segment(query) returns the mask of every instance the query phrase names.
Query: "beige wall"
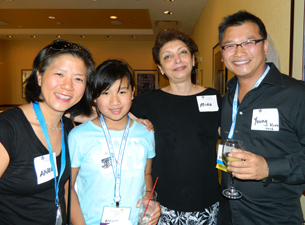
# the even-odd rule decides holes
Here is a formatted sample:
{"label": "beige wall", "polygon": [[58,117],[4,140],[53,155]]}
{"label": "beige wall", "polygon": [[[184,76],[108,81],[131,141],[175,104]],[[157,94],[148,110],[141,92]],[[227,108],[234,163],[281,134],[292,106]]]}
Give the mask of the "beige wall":
{"label": "beige wall", "polygon": [[[293,73],[294,77],[298,79],[302,79],[302,75],[303,55],[303,42],[304,22],[304,0],[295,0],[295,16],[294,21],[295,19],[294,34],[294,44],[293,65]],[[303,210],[303,216],[305,216],[305,199],[304,194],[301,198],[301,203]]]}
{"label": "beige wall", "polygon": [[0,41],[0,104],[3,100],[4,95],[4,91],[2,87],[1,88],[1,83],[2,83],[6,82],[4,81],[4,77],[1,76],[2,73],[3,75],[3,54],[2,45],[2,41]]}
{"label": "beige wall", "polygon": [[265,25],[268,33],[273,41],[279,56],[280,70],[284,73],[288,74],[289,70],[289,56],[290,22],[290,4],[291,0],[216,0],[209,0],[206,5],[196,26],[193,31],[192,36],[199,47],[200,55],[197,57],[202,57],[202,64],[199,63],[199,71],[203,70],[203,86],[212,87],[212,52],[213,48],[218,42],[218,26],[224,17],[228,15],[244,9],[252,13],[261,18]]}
{"label": "beige wall", "polygon": [[[0,41],[0,105],[13,104],[22,104],[26,102],[22,98],[21,75],[21,69],[31,69],[33,60],[41,49],[50,43],[49,41],[38,41]],[[143,70],[143,69],[150,70],[155,70],[156,68],[152,58],[151,50],[154,43],[151,41],[83,41],[78,43],[83,45],[90,49],[97,66],[106,59],[115,58],[120,58],[126,60],[134,69]]]}
{"label": "beige wall", "polygon": [[303,56],[303,47],[304,17],[304,0],[295,0],[295,4],[294,23],[294,36],[293,45],[294,43],[293,50],[293,69],[292,73],[295,78],[298,79],[302,79],[302,74]]}
{"label": "beige wall", "polygon": [[[199,54],[198,58],[202,56],[202,63],[199,63],[199,79],[203,70],[203,86],[212,87],[212,70],[213,48],[218,42],[218,25],[225,16],[236,12],[241,9],[245,9],[261,18],[264,22],[267,28],[268,33],[272,39],[279,56],[280,68],[282,72],[287,74],[289,70],[290,17],[290,16],[290,0],[209,0],[206,5],[193,31],[192,36],[199,47]],[[21,96],[21,69],[30,69],[34,58],[40,49],[50,43],[49,41],[0,41],[0,105],[7,104],[20,104],[25,103]],[[89,48],[92,52],[97,65],[103,61],[110,58],[122,58],[129,62],[134,69],[157,69],[152,59],[151,50],[154,42],[118,41],[83,41],[79,43],[84,45]],[[302,43],[303,23],[302,15],[303,17],[304,0],[296,0],[295,38],[294,63],[293,76],[301,80],[302,60],[302,48],[299,47]]]}

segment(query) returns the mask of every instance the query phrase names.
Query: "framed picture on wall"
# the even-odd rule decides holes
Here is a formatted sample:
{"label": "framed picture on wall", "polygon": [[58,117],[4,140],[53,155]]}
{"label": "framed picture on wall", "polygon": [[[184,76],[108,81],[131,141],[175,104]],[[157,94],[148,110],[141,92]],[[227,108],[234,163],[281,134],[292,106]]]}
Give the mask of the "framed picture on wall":
{"label": "framed picture on wall", "polygon": [[152,90],[157,89],[159,88],[158,75],[158,71],[156,70],[135,70],[135,75],[134,79],[135,83],[135,96],[146,92]]}
{"label": "framed picture on wall", "polygon": [[32,70],[28,69],[23,69],[22,71],[21,69],[22,89],[22,98],[25,98],[26,97],[25,92],[26,80],[31,74]]}
{"label": "framed picture on wall", "polygon": [[222,96],[225,94],[226,90],[227,74],[227,70],[224,64],[221,60],[222,58],[219,44],[216,44],[213,48],[213,69],[212,84],[213,88],[217,90]]}

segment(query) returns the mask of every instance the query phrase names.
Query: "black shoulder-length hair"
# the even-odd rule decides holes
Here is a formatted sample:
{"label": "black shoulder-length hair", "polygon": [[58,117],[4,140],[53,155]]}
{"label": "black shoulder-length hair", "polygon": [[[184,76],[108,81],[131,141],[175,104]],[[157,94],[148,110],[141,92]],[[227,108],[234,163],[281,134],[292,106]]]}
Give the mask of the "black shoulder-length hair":
{"label": "black shoulder-length hair", "polygon": [[91,94],[89,90],[89,82],[91,78],[95,73],[95,64],[92,58],[87,56],[89,55],[84,54],[82,50],[76,49],[66,49],[55,51],[50,51],[50,44],[40,51],[34,60],[33,65],[32,73],[31,74],[26,81],[26,85],[25,89],[26,97],[27,102],[32,102],[36,101],[40,102],[42,101],[40,97],[41,93],[41,88],[38,84],[38,78],[37,73],[39,72],[42,76],[46,70],[51,64],[52,60],[62,55],[70,55],[77,58],[81,59],[84,63],[87,69],[87,73],[86,86],[85,92],[81,100],[76,104],[67,110],[66,113],[70,113],[71,117],[72,118],[76,116],[81,114],[87,116],[91,115],[92,111],[91,99]]}
{"label": "black shoulder-length hair", "polygon": [[236,26],[240,26],[248,22],[249,22],[253,23],[257,25],[259,29],[259,33],[262,38],[263,39],[267,39],[267,32],[264,24],[261,19],[254,15],[244,10],[241,10],[237,12],[224,18],[218,28],[218,35],[220,47],[222,45],[223,35],[225,31],[228,27]]}
{"label": "black shoulder-length hair", "polygon": [[122,60],[116,59],[110,59],[112,60],[107,60],[105,61],[97,67],[95,76],[92,77],[90,83],[90,89],[92,97],[92,102],[96,107],[96,111],[99,116],[101,113],[98,108],[94,100],[98,98],[101,94],[109,89],[117,80],[121,80],[121,83],[124,78],[126,78],[128,83],[128,89],[130,84],[132,91],[134,88],[134,79],[133,81],[134,72],[131,66],[126,62]]}

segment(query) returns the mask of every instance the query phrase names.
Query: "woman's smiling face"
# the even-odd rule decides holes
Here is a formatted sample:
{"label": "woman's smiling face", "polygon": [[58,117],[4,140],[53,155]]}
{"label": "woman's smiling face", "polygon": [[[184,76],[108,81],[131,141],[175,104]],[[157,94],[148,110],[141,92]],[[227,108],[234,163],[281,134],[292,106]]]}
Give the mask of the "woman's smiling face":
{"label": "woman's smiling face", "polygon": [[87,75],[86,67],[82,59],[73,56],[69,54],[64,54],[52,59],[51,63],[46,69],[42,76],[38,71],[38,82],[41,87],[41,98],[52,110],[63,112],[70,108],[76,104],[80,101],[85,91]]}
{"label": "woman's smiling face", "polygon": [[160,64],[162,65],[158,65],[159,68],[162,74],[164,74],[168,77],[170,81],[179,82],[179,81],[183,81],[186,79],[190,79],[192,70],[194,63],[194,56],[192,56],[187,45],[183,42],[179,40],[175,40],[167,43],[160,49],[159,58],[160,56]]}

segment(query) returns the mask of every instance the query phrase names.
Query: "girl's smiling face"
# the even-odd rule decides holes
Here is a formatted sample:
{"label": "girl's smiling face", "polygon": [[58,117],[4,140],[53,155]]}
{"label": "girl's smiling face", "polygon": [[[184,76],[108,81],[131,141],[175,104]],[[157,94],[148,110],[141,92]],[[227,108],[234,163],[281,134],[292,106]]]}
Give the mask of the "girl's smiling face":
{"label": "girl's smiling face", "polygon": [[[117,80],[111,85],[109,89],[101,93],[101,94],[95,101],[98,108],[101,113],[104,117],[106,123],[108,127],[116,127],[120,127],[121,125],[126,126],[127,121],[128,119],[127,115],[131,107],[132,101],[134,94],[134,92],[128,82],[126,78],[121,79],[123,80]],[[115,124],[114,126],[111,124]]]}

